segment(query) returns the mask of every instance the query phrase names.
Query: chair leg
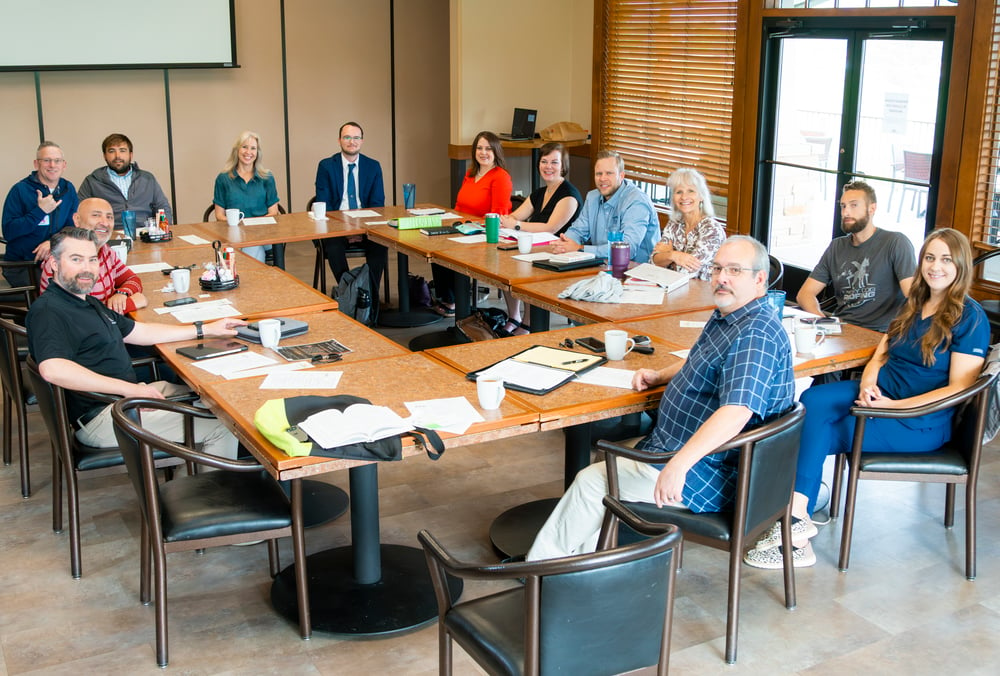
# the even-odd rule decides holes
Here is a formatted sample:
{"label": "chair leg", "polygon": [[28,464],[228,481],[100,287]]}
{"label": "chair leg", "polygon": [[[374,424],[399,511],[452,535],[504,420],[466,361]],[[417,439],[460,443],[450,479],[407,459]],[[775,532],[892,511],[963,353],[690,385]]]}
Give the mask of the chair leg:
{"label": "chair leg", "polygon": [[3,464],[8,467],[12,462],[12,446],[13,442],[12,421],[12,401],[5,388],[2,393],[3,401],[3,409],[2,413],[3,419],[3,430],[2,434],[3,452]]}
{"label": "chair leg", "polygon": [[452,644],[451,638],[444,626],[439,621],[439,676],[451,676],[453,669]]}
{"label": "chair leg", "polygon": [[[783,547],[783,562],[785,597],[785,605],[787,609],[792,610],[796,608],[796,594],[794,576],[793,552],[791,547]],[[781,523],[782,531],[782,542],[792,542],[791,531],[791,513],[789,504],[789,510],[786,514]]]}
{"label": "chair leg", "polygon": [[22,497],[26,499],[31,496],[30,473],[30,467],[28,453],[28,434],[27,427],[26,412],[22,409],[17,415],[18,447],[19,451],[20,473]]}
{"label": "chair leg", "polygon": [[82,576],[79,501],[78,488],[75,473],[75,469],[65,465],[66,475],[66,486],[67,502],[70,537],[71,571],[73,579],[78,579]]}
{"label": "chair leg", "polygon": [[726,664],[735,664],[737,657],[737,645],[739,616],[740,578],[743,554],[742,538],[736,538],[730,545],[729,583],[725,656]]}
{"label": "chair leg", "polygon": [[830,519],[835,519],[839,517],[842,485],[844,466],[847,457],[843,454],[836,454],[829,509]]}
{"label": "chair leg", "polygon": [[970,482],[966,486],[966,575],[968,580],[975,580],[977,572],[976,555],[976,488],[974,482]]}
{"label": "chair leg", "polygon": [[141,529],[140,556],[140,602],[144,605],[149,605],[151,602],[151,588],[150,579],[152,563],[151,557],[152,553],[152,549],[151,536],[147,525],[144,520]]}
{"label": "chair leg", "polygon": [[63,531],[62,510],[62,467],[60,458],[53,444],[51,448],[52,458],[52,528],[55,533],[60,533]]}
{"label": "chair leg", "polygon": [[846,572],[848,568],[850,555],[853,525],[855,514],[856,500],[856,496],[858,485],[858,470],[852,465],[849,470],[847,491],[844,515],[844,519],[838,569],[842,572]]}
{"label": "chair leg", "polygon": [[280,573],[280,563],[278,547],[276,539],[271,539],[267,541],[269,569],[270,575],[273,579]]}
{"label": "chair leg", "polygon": [[165,553],[161,543],[154,547],[153,558],[155,593],[156,653],[157,664],[161,667],[166,667],[168,663],[168,637],[167,614],[167,587]]}
{"label": "chair leg", "polygon": [[945,528],[949,529],[953,528],[954,524],[955,489],[955,483],[946,483],[946,489],[944,523]]}

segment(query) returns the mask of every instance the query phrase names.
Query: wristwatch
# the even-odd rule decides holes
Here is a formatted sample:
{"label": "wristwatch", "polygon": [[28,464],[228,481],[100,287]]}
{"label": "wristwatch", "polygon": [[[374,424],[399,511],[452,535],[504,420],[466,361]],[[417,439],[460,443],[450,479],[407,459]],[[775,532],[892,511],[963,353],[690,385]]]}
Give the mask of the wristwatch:
{"label": "wristwatch", "polygon": [[517,221],[514,227],[514,230],[518,231],[521,230],[521,222],[519,221]]}
{"label": "wristwatch", "polygon": [[204,337],[203,324],[205,323],[202,321],[195,321],[193,323],[196,330],[196,335],[197,339],[203,339]]}
{"label": "wristwatch", "polygon": [[118,294],[123,295],[128,298],[132,296],[132,292],[129,291],[125,289],[117,289],[115,293]]}

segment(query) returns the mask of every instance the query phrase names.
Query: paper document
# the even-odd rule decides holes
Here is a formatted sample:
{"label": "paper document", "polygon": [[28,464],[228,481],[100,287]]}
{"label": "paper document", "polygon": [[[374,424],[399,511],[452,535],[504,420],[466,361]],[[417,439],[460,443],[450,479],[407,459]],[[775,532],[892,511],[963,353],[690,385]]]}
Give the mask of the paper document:
{"label": "paper document", "polygon": [[448,398],[403,403],[411,415],[410,421],[416,426],[443,431],[455,434],[463,434],[473,423],[484,422],[484,419],[465,397]]}
{"label": "paper document", "polygon": [[269,375],[269,374],[287,371],[296,371],[313,368],[312,364],[308,362],[298,362],[287,364],[283,363],[231,372],[226,372],[221,375],[226,379],[230,380]]}
{"label": "paper document", "polygon": [[550,232],[539,232],[529,233],[508,228],[500,228],[500,235],[509,239],[515,240],[527,234],[532,234],[533,245],[537,245],[546,243],[560,239]]}
{"label": "paper document", "polygon": [[200,302],[195,304],[183,306],[185,308],[173,313],[173,315],[177,321],[184,324],[188,324],[198,321],[211,321],[227,317],[238,317],[243,314],[230,303],[218,305]]}
{"label": "paper document", "polygon": [[377,221],[371,220],[367,221],[365,221],[365,225],[371,226],[378,225],[388,225],[390,221],[386,220]]}
{"label": "paper document", "polygon": [[669,292],[687,284],[691,277],[690,273],[684,272],[680,272],[657,266],[649,263],[644,263],[625,271],[626,276],[654,282]]}
{"label": "paper document", "polygon": [[513,259],[524,262],[544,261],[551,258],[552,254],[548,252],[536,252],[538,253],[520,254],[512,256]]}
{"label": "paper document", "polygon": [[519,386],[527,389],[540,391],[549,390],[574,377],[573,372],[507,359],[478,373],[490,377],[501,378],[505,383]]}
{"label": "paper document", "polygon": [[245,351],[236,354],[196,361],[192,365],[215,375],[222,375],[226,373],[244,370],[272,364],[278,364],[277,360],[255,352]]}
{"label": "paper document", "polygon": [[623,292],[618,302],[621,303],[651,305],[663,305],[665,290],[657,286],[633,285],[625,284],[623,287]]}
{"label": "paper document", "polygon": [[153,263],[135,264],[127,266],[132,271],[137,274],[149,273],[171,268],[174,267],[165,262],[157,262]]}
{"label": "paper document", "polygon": [[183,235],[178,238],[190,244],[197,245],[207,245],[212,242],[196,235]]}
{"label": "paper document", "polygon": [[308,217],[311,219],[320,221],[324,221],[329,220],[327,216],[325,214],[322,216],[318,218],[310,211],[311,212],[307,212]]}
{"label": "paper document", "polygon": [[449,240],[465,244],[484,243],[486,242],[486,234],[477,234],[475,235],[471,235],[452,237],[448,237]]}
{"label": "paper document", "polygon": [[368,218],[381,216],[378,212],[368,209],[356,209],[354,210],[348,210],[341,213],[346,216],[353,218]]}
{"label": "paper document", "polygon": [[[153,309],[158,314],[177,314],[190,306],[180,306],[170,307],[164,306]],[[231,301],[227,298],[223,298],[215,300],[198,302],[198,304],[204,307],[212,306],[231,305]]]}
{"label": "paper document", "polygon": [[620,369],[600,366],[578,376],[578,381],[587,384],[627,389],[631,390],[633,377],[635,372],[627,369]]}
{"label": "paper document", "polygon": [[336,389],[343,372],[314,370],[308,373],[290,372],[287,368],[279,371],[272,371],[260,385],[260,389]]}
{"label": "paper document", "polygon": [[679,328],[697,328],[699,329],[704,328],[707,322],[703,321],[698,321],[683,320],[679,321]]}
{"label": "paper document", "polygon": [[687,359],[690,349],[684,349],[670,352],[670,354],[682,359]]}
{"label": "paper document", "polygon": [[[412,208],[407,210],[410,214],[417,216],[440,215],[445,215],[445,210],[438,208]],[[452,217],[457,218],[457,215]]]}
{"label": "paper document", "polygon": [[260,217],[243,218],[243,224],[247,226],[263,225],[272,224],[276,224],[276,219],[271,216],[264,216]]}

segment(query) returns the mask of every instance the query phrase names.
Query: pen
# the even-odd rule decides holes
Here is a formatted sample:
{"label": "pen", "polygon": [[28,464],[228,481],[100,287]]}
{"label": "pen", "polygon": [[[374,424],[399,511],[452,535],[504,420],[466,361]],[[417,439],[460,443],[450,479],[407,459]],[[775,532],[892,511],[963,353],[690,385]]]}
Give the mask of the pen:
{"label": "pen", "polygon": [[583,358],[579,359],[563,362],[559,365],[567,365],[579,363],[583,363],[589,360],[587,359],[589,358]]}

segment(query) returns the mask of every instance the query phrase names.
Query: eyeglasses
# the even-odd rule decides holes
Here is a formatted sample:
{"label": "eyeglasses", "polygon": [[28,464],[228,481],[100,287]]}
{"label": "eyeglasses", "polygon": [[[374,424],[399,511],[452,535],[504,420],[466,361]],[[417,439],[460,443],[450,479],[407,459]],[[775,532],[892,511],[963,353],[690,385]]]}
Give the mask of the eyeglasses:
{"label": "eyeglasses", "polygon": [[347,142],[359,142],[363,140],[363,136],[353,136],[345,135],[341,137],[342,141]]}
{"label": "eyeglasses", "polygon": [[739,276],[746,271],[752,272],[756,269],[739,266],[734,264],[732,265],[721,266],[716,264],[711,264],[709,267],[712,276],[719,276],[724,270],[728,276],[735,277]]}
{"label": "eyeglasses", "polygon": [[37,161],[43,164],[49,164],[58,165],[64,163],[65,160],[62,158],[38,158]]}

